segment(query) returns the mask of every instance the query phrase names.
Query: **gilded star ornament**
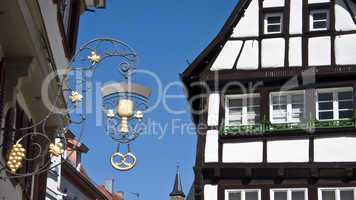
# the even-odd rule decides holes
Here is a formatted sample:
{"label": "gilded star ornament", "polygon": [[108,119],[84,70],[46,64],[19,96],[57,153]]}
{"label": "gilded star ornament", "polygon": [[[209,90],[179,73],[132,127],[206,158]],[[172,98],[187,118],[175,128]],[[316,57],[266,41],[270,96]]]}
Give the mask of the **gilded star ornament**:
{"label": "gilded star ornament", "polygon": [[13,145],[10,150],[7,163],[6,164],[8,168],[11,172],[15,174],[20,167],[21,169],[22,163],[23,161],[26,156],[26,151],[22,146],[21,144],[17,143]]}
{"label": "gilded star ornament", "polygon": [[99,63],[100,59],[100,56],[96,54],[97,53],[93,51],[92,53],[91,51],[91,56],[88,56],[88,58],[92,64],[96,64]]}
{"label": "gilded star ornament", "polygon": [[69,99],[70,99],[72,103],[78,103],[82,101],[83,97],[81,94],[76,91],[72,91],[70,97],[69,95]]}
{"label": "gilded star ornament", "polygon": [[134,116],[137,120],[141,121],[143,119],[143,115],[142,111],[137,111]]}
{"label": "gilded star ornament", "polygon": [[115,116],[115,114],[113,110],[111,109],[109,109],[106,114],[108,118],[114,118]]}
{"label": "gilded star ornament", "polygon": [[63,144],[61,143],[51,143],[49,146],[49,152],[51,156],[53,156],[57,157],[63,154],[64,153]]}

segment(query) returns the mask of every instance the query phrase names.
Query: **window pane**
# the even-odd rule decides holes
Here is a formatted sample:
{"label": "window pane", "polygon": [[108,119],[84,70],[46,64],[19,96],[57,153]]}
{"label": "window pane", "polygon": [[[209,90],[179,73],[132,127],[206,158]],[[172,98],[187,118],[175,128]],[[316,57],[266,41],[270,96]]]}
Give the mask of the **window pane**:
{"label": "window pane", "polygon": [[314,13],[313,15],[313,19],[316,20],[326,20],[327,18],[327,13],[325,12],[321,12],[319,13]]}
{"label": "window pane", "polygon": [[272,99],[272,103],[275,104],[287,104],[287,96],[282,96],[283,95],[279,96],[273,96]]}
{"label": "window pane", "polygon": [[281,16],[270,16],[272,17],[267,17],[268,24],[272,24],[281,23]]}
{"label": "window pane", "polygon": [[329,112],[319,112],[319,119],[322,120],[333,119],[333,112],[331,111]]}
{"label": "window pane", "polygon": [[236,107],[234,108],[230,108],[229,113],[229,125],[240,125],[242,122],[242,107]]}
{"label": "window pane", "polygon": [[354,193],[351,189],[350,191],[340,191],[340,200],[354,200]]}
{"label": "window pane", "polygon": [[248,98],[247,100],[247,104],[251,106],[254,105],[259,105],[260,103],[260,98],[259,97],[256,97],[252,98]]}
{"label": "window pane", "polygon": [[303,191],[293,191],[292,194],[292,200],[305,200],[305,192]]}
{"label": "window pane", "polygon": [[338,95],[338,100],[342,100],[351,99],[353,98],[352,93],[351,91],[346,91],[348,92],[339,92]]}
{"label": "window pane", "polygon": [[333,110],[333,102],[322,102],[320,103],[319,104],[319,110]]}
{"label": "window pane", "polygon": [[319,93],[318,96],[318,101],[332,101],[333,99],[333,94],[331,93]]}
{"label": "window pane", "polygon": [[352,106],[353,102],[351,101],[340,101],[339,104],[339,109],[352,109],[353,105]]}
{"label": "window pane", "polygon": [[274,122],[277,123],[283,123],[287,122],[287,96],[285,95],[280,95],[278,96],[272,96],[272,102],[273,106],[272,117]]}
{"label": "window pane", "polygon": [[274,200],[287,200],[287,192],[286,191],[283,191],[279,192],[274,192]]}
{"label": "window pane", "polygon": [[320,21],[316,22],[313,22],[313,28],[316,29],[326,29],[327,27],[327,22],[325,21]]}
{"label": "window pane", "polygon": [[293,104],[298,103],[303,103],[304,101],[304,95],[303,94],[299,94],[297,95],[292,95],[291,100],[292,98],[292,102]]}
{"label": "window pane", "polygon": [[291,122],[299,122],[303,120],[304,116],[304,96],[303,94],[299,94],[297,95],[292,95],[291,97],[292,105],[291,118]]}
{"label": "window pane", "polygon": [[273,110],[276,111],[282,111],[286,112],[287,108],[287,105],[273,105]]}
{"label": "window pane", "polygon": [[229,192],[229,200],[241,200],[241,193],[239,192]]}
{"label": "window pane", "polygon": [[279,25],[268,25],[267,31],[270,32],[281,32],[281,26]]}
{"label": "window pane", "polygon": [[252,107],[247,107],[247,110],[248,114],[258,114],[259,112],[259,110],[260,108],[256,106]]}
{"label": "window pane", "polygon": [[245,200],[258,200],[258,192],[246,192],[245,195],[246,199],[245,197]]}
{"label": "window pane", "polygon": [[339,111],[339,119],[348,119],[352,118],[353,114],[352,110],[347,110],[349,111]]}
{"label": "window pane", "polygon": [[229,102],[229,107],[242,107],[243,103],[242,99],[230,99]]}
{"label": "window pane", "polygon": [[232,114],[236,115],[237,114],[241,115],[242,113],[242,107],[234,107],[229,109],[229,113]]}
{"label": "window pane", "polygon": [[335,200],[335,191],[322,191],[322,200]]}
{"label": "window pane", "polygon": [[293,109],[291,115],[291,122],[299,122],[303,121],[304,117],[304,115],[303,108],[299,108],[301,109]]}

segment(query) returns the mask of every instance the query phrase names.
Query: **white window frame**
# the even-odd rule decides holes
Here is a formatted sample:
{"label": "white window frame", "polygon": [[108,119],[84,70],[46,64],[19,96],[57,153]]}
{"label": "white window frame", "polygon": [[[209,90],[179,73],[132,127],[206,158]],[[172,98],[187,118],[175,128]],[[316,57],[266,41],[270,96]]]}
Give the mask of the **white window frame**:
{"label": "white window frame", "polygon": [[247,200],[244,198],[246,198],[245,194],[247,193],[245,192],[258,192],[258,200],[261,200],[261,189],[227,189],[229,190],[225,190],[225,200],[229,200],[229,193],[232,192],[237,192],[241,193],[241,200]]}
{"label": "white window frame", "polygon": [[[275,34],[282,33],[283,31],[283,22],[284,24],[283,17],[283,13],[279,12],[275,12],[277,13],[266,13],[264,16],[264,33],[267,34]],[[280,24],[279,22],[280,27],[280,31],[276,32],[269,32],[268,30],[268,26],[271,25],[278,25],[278,23],[268,24],[268,17],[275,17],[277,16],[281,18]]]}
{"label": "white window frame", "polygon": [[302,94],[304,98],[303,99],[303,110],[304,118],[305,120],[306,110],[306,101],[305,90],[296,90],[294,91],[287,91],[271,92],[270,95],[270,100],[269,104],[270,110],[269,108],[270,114],[270,122],[273,123],[280,123],[273,120],[273,106],[272,97],[277,95],[287,95],[287,111],[286,109],[287,115],[287,122],[284,123],[293,123],[291,119],[292,119],[292,108],[291,99],[291,95],[300,94]]}
{"label": "white window frame", "polygon": [[335,191],[335,200],[340,200],[340,191],[351,190],[353,190],[354,194],[354,199],[356,200],[356,187],[332,187],[330,188],[327,187],[323,188],[318,188],[318,200],[323,200],[322,197],[322,191]]}
{"label": "white window frame", "polygon": [[333,119],[331,119],[329,120],[340,120],[339,117],[339,108],[338,93],[341,92],[352,92],[352,96],[354,96],[353,88],[351,87],[343,87],[341,88],[333,88],[317,89],[316,92],[315,97],[316,101],[316,119],[319,121],[328,121],[329,119],[323,120],[320,120],[319,117],[319,99],[318,97],[319,93],[332,93],[333,95]]}
{"label": "white window frame", "polygon": [[292,192],[302,192],[300,191],[304,192],[305,200],[308,200],[308,189],[306,188],[276,188],[274,189],[270,189],[270,200],[274,200],[274,193],[277,192],[287,192],[287,200],[292,200]]}
{"label": "white window frame", "polygon": [[[231,125],[229,123],[229,100],[234,99],[242,99],[243,103],[242,108],[242,121],[241,126],[246,125],[251,125],[247,123],[247,110],[249,98],[253,98],[258,97],[260,98],[260,94],[256,93],[250,93],[252,94],[248,94],[230,95],[225,95],[225,125],[227,126]],[[261,108],[261,104],[259,104],[259,108]]]}
{"label": "white window frame", "polygon": [[[322,31],[329,30],[330,26],[330,11],[327,9],[314,9],[316,10],[311,10],[310,13],[310,31]],[[314,28],[314,21],[313,14],[317,14],[315,13],[326,13],[327,18],[326,19],[326,23],[327,27],[325,28]],[[321,21],[325,21],[323,20],[316,20],[316,22]]]}

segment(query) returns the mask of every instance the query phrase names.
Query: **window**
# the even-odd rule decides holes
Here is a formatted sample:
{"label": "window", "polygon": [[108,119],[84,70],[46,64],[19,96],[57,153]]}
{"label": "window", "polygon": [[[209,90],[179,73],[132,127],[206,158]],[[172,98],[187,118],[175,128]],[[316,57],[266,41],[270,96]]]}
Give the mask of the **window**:
{"label": "window", "polygon": [[62,19],[64,30],[65,33],[68,38],[70,22],[71,7],[72,5],[70,0],[62,0],[60,1],[59,2],[59,8]]}
{"label": "window", "polygon": [[283,23],[283,17],[282,13],[270,13],[265,15],[265,33],[268,34],[278,33],[282,33]]}
{"label": "window", "polygon": [[313,31],[317,31],[328,30],[329,28],[329,11],[327,10],[312,10],[310,13],[310,30]]}
{"label": "window", "polygon": [[319,120],[330,120],[349,119],[353,117],[353,93],[352,88],[336,88],[332,89],[322,89],[317,91],[317,104],[316,102],[317,118]]}
{"label": "window", "polygon": [[225,124],[228,125],[232,126],[241,125],[252,125],[260,123],[260,98],[258,94],[249,94],[245,95],[228,95],[226,98],[226,109]]}
{"label": "window", "polygon": [[291,123],[296,122],[294,123],[300,122],[304,120],[304,107],[305,103],[304,96],[304,91],[294,91],[292,92],[277,92],[271,93],[270,104],[270,118],[272,123]]}
{"label": "window", "polygon": [[323,188],[318,190],[318,199],[321,200],[355,200],[355,190],[356,188]]}
{"label": "window", "polygon": [[270,192],[271,198],[271,200],[307,200],[307,189],[303,188],[299,188],[301,189],[271,189],[271,194]]}
{"label": "window", "polygon": [[225,200],[261,200],[260,190],[256,189],[247,189],[245,190],[226,190],[225,193]]}

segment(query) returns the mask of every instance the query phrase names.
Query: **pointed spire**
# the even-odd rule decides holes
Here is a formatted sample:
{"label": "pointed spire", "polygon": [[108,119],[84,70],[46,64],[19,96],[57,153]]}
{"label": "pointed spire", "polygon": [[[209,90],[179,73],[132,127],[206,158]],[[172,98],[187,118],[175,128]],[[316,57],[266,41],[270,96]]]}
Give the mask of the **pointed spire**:
{"label": "pointed spire", "polygon": [[179,196],[184,198],[185,196],[184,192],[183,192],[181,180],[180,174],[179,163],[177,165],[177,170],[175,178],[174,186],[172,192],[170,194],[171,198],[173,196]]}

